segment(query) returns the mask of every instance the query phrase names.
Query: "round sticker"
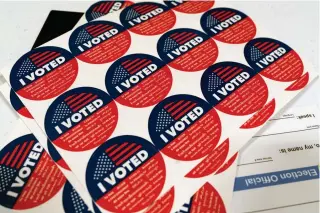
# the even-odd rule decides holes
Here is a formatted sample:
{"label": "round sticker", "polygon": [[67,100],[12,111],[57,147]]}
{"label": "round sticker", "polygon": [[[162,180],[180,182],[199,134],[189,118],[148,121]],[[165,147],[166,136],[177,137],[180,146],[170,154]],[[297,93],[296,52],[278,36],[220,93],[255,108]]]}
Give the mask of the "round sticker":
{"label": "round sticker", "polygon": [[256,38],[247,43],[244,50],[245,57],[248,63],[251,67],[262,75],[273,80],[278,81],[284,82],[293,81],[299,78],[303,74],[304,68],[303,63],[298,54],[292,49],[287,45],[277,40],[269,38]]}
{"label": "round sticker", "polygon": [[158,103],[166,97],[170,90],[172,85],[172,75],[170,70],[163,61],[153,56],[144,54],[131,54],[133,55],[128,55],[119,59],[110,66],[106,75],[105,81],[106,87],[110,95],[118,102],[126,106],[139,108],[151,106]]}
{"label": "round sticker", "polygon": [[101,208],[111,212],[121,213],[136,212],[142,210],[152,204],[158,197],[164,185],[166,177],[165,163],[161,155],[149,141],[139,137],[126,135],[113,138],[101,145],[92,155],[89,161],[86,172],[86,179],[87,187],[91,196]]}
{"label": "round sticker", "polygon": [[15,111],[16,111],[22,116],[23,116],[27,118],[33,119],[32,115],[30,113],[27,108],[26,108],[22,102],[18,97],[15,92],[11,89],[10,90],[10,100],[11,104]]}
{"label": "round sticker", "polygon": [[69,47],[72,53],[79,59],[85,62],[93,64],[101,64],[110,62],[115,60],[125,54],[129,48],[131,44],[131,38],[129,32],[124,29],[121,25],[112,22],[106,21],[94,21],[83,25],[74,30],[70,37],[69,42]]}
{"label": "round sticker", "polygon": [[182,206],[184,207],[178,212],[199,213],[212,213],[216,212],[223,213],[227,213],[223,200],[219,192],[208,182],[206,182],[191,198],[189,202]]}
{"label": "round sticker", "polygon": [[14,140],[4,147],[0,152],[0,205],[15,210],[23,210],[36,207],[48,201],[58,193],[65,183],[66,179],[47,153],[43,149],[43,148],[32,134],[28,134],[20,137]]}
{"label": "round sticker", "polygon": [[56,149],[48,139],[47,142],[48,151],[53,161],[55,162],[61,167],[67,170],[71,171],[67,164]]}
{"label": "round sticker", "polygon": [[87,10],[85,15],[88,22],[89,22],[100,17],[119,10],[132,4],[134,3],[130,1],[99,1],[92,5],[91,5],[89,9]]}
{"label": "round sticker", "polygon": [[256,34],[256,27],[252,19],[243,13],[234,9],[228,8],[216,8],[208,11],[202,15],[201,20],[201,26],[204,31],[215,39],[222,42],[232,44],[238,44],[247,42],[254,38]]}
{"label": "round sticker", "polygon": [[68,181],[67,181],[64,187],[63,192],[63,201],[62,199],[63,204],[63,208],[66,213],[92,213],[92,211],[90,211],[88,207],[80,196],[77,192]]}
{"label": "round sticker", "polygon": [[118,111],[115,103],[108,94],[98,89],[90,87],[79,87],[71,90],[61,95],[52,103],[47,111],[45,118],[45,130],[50,140],[57,146],[63,149],[71,151],[85,151],[97,147],[110,137],[116,126],[118,119]]}
{"label": "round sticker", "polygon": [[156,147],[169,157],[179,160],[187,161],[199,159],[207,155],[210,151],[214,149],[220,139],[221,131],[221,125],[219,117],[217,113],[206,101],[191,95],[175,95],[167,98],[154,107],[149,118],[149,122],[148,127],[150,136]]}
{"label": "round sticker", "polygon": [[190,0],[186,1],[176,0],[173,0],[169,1],[164,1],[164,2],[168,7],[173,9],[176,11],[184,13],[192,14],[205,12],[206,11],[213,7],[215,1],[213,0],[198,1]]}
{"label": "round sticker", "polygon": [[178,29],[172,30],[162,35],[158,42],[157,47],[158,53],[162,60],[163,60],[172,67],[179,70],[190,72],[195,71],[199,71],[205,69],[211,65],[215,62],[218,56],[218,48],[214,40],[204,33],[196,30],[185,28]]}
{"label": "round sticker", "polygon": [[201,87],[203,95],[210,104],[217,109],[227,114],[239,116],[242,115],[247,115],[255,112],[262,108],[266,104],[268,97],[268,88],[263,78],[252,69],[242,64],[234,62],[220,62],[209,67],[203,74],[201,80]]}
{"label": "round sticker", "polygon": [[11,71],[10,76],[10,83],[14,91],[19,95],[27,99],[34,100],[44,100],[52,98],[64,92],[72,85],[76,78],[78,73],[78,64],[76,59],[68,51],[58,47],[40,47],[29,52],[24,55],[16,62]]}
{"label": "round sticker", "polygon": [[137,34],[149,36],[154,35],[158,35],[163,33],[170,29],[174,26],[176,21],[176,17],[173,11],[166,6],[162,4],[151,2],[140,2],[127,7],[121,12],[120,16],[120,20],[123,26],[133,32]]}

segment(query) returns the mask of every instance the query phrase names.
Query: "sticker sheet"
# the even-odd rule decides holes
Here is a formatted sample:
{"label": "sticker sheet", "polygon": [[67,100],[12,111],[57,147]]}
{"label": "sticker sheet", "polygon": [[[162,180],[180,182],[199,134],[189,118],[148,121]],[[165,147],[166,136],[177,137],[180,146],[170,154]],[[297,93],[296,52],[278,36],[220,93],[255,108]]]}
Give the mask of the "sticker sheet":
{"label": "sticker sheet", "polygon": [[[228,2],[170,2],[141,2],[130,5],[121,10],[88,22],[34,50],[30,51],[2,70],[4,76],[63,158],[103,212],[146,212],[151,205],[166,198],[174,186],[173,206],[165,212],[178,209],[192,197],[196,200],[197,192],[207,189],[207,181],[216,189],[223,185],[225,172],[217,174],[224,165],[231,165],[236,158],[236,154],[266,122],[270,118],[287,104],[315,79],[311,66],[291,47],[262,30],[248,14],[235,8]],[[233,194],[223,190],[219,193]]]}
{"label": "sticker sheet", "polygon": [[18,120],[17,124],[10,134],[8,135],[7,139],[2,141],[0,145],[0,172],[1,176],[0,185],[0,212],[4,213],[19,212],[36,212],[40,213],[44,212],[61,213],[67,212],[74,213],[78,212],[85,213],[92,213],[77,192],[72,186],[58,167],[45,150],[37,139],[29,130],[21,120]]}

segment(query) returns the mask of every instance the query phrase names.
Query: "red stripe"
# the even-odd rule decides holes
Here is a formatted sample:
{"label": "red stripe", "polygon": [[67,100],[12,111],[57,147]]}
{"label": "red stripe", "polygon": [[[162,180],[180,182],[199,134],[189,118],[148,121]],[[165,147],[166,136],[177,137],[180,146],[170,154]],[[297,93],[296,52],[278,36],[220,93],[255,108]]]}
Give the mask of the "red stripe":
{"label": "red stripe", "polygon": [[253,45],[257,47],[260,43],[261,45],[261,42],[260,42],[258,42]]}
{"label": "red stripe", "polygon": [[46,51],[44,52],[33,58],[32,57],[32,61],[36,61],[37,59],[42,57],[47,54],[51,52],[50,51]]}
{"label": "red stripe", "polygon": [[89,33],[92,34],[103,29],[106,29],[110,27],[109,25],[103,25],[96,28],[93,28],[88,30]]}
{"label": "red stripe", "polygon": [[109,2],[110,3],[107,8],[103,8],[102,11],[102,13],[107,14],[112,6],[113,6],[113,3]]}
{"label": "red stripe", "polygon": [[259,49],[263,47],[264,46],[270,42],[265,42],[260,45],[256,47],[259,48]]}
{"label": "red stripe", "polygon": [[91,102],[99,96],[96,95],[92,97],[88,99],[88,100],[77,107],[73,109],[73,111],[77,111],[78,110],[84,106]]}
{"label": "red stripe", "polygon": [[166,109],[171,106],[174,102],[172,102],[164,106],[165,110]]}
{"label": "red stripe", "polygon": [[106,2],[101,10],[102,14],[103,13],[106,7],[109,6],[110,2]]}
{"label": "red stripe", "polygon": [[10,163],[18,149],[20,145],[17,145],[14,149],[9,158],[6,164],[6,166],[9,166]]}
{"label": "red stripe", "polygon": [[35,53],[28,57],[31,58],[32,58],[41,53],[38,52],[36,53]]}
{"label": "red stripe", "polygon": [[68,102],[65,102],[69,105],[71,104],[80,98],[87,93],[82,93],[78,95],[73,99]]}
{"label": "red stripe", "polygon": [[178,34],[179,33],[174,33],[168,37],[172,38]]}
{"label": "red stripe", "polygon": [[227,81],[228,81],[240,73],[243,69],[240,69],[234,73],[226,79],[224,80]]}
{"label": "red stripe", "polygon": [[130,150],[135,146],[137,145],[133,143],[131,144],[124,149],[112,158],[112,159],[114,162],[118,160],[120,157]]}
{"label": "red stripe", "polygon": [[11,152],[7,153],[1,161],[1,164],[5,164],[4,163],[6,159],[10,153]]}
{"label": "red stripe", "polygon": [[280,46],[281,45],[277,44],[270,49],[265,52],[265,54],[267,54],[271,52]]}
{"label": "red stripe", "polygon": [[111,157],[119,151],[124,147],[127,146],[128,142],[126,142],[122,144],[116,149],[110,153],[108,153],[109,157]]}
{"label": "red stripe", "polygon": [[259,50],[262,52],[263,52],[268,49],[275,44],[271,43],[270,44]]}
{"label": "red stripe", "polygon": [[214,16],[218,19],[220,19],[220,15],[222,15],[227,11],[221,11]]}
{"label": "red stripe", "polygon": [[56,53],[56,54],[46,60],[36,66],[40,67],[47,63],[51,61],[61,55],[59,54],[61,53]]}
{"label": "red stripe", "polygon": [[135,73],[141,69],[145,67],[151,63],[151,61],[148,61],[146,62],[138,67],[137,67],[133,70],[129,73],[131,74],[134,74]]}
{"label": "red stripe", "polygon": [[134,8],[139,14],[140,12],[140,11],[144,10],[144,9],[149,7],[153,5],[144,5],[142,6],[138,6]]}
{"label": "red stripe", "polygon": [[117,144],[115,144],[104,151],[106,151],[106,153],[107,153],[111,151],[111,150],[117,146]]}
{"label": "red stripe", "polygon": [[143,59],[139,61],[131,66],[128,67],[127,65],[128,68],[126,69],[131,73],[132,70],[136,67],[147,61],[147,59]]}
{"label": "red stripe", "polygon": [[112,26],[109,27],[105,29],[102,29],[99,31],[95,33],[90,33],[95,37],[113,28]]}
{"label": "red stripe", "polygon": [[117,167],[119,165],[127,159],[133,154],[139,150],[142,146],[140,145],[138,146],[126,155],[116,163]]}
{"label": "red stripe", "polygon": [[178,102],[166,111],[170,112],[169,113],[177,107],[185,101],[182,100]]}
{"label": "red stripe", "polygon": [[15,157],[14,161],[12,162],[11,167],[14,167],[18,160],[25,148],[27,144],[27,142],[24,142],[18,153]]}
{"label": "red stripe", "polygon": [[20,160],[16,168],[18,168],[18,170],[21,166],[23,162],[30,150],[34,142],[35,141],[31,141],[28,146],[22,157],[21,159],[20,157]]}
{"label": "red stripe", "polygon": [[101,3],[103,4],[100,4],[99,8],[97,10],[99,13],[100,11],[104,5],[106,3]]}
{"label": "red stripe", "polygon": [[38,64],[44,60],[48,59],[47,58],[52,56],[53,55],[58,54],[55,52],[50,52],[50,53],[40,58],[35,60],[34,58],[33,62],[37,65]]}
{"label": "red stripe", "polygon": [[97,25],[91,25],[87,27],[86,28],[86,29],[89,33],[89,30],[94,30],[102,26],[105,26],[103,24],[99,24]]}
{"label": "red stripe", "polygon": [[139,58],[138,58],[134,60],[130,63],[124,66],[125,69],[127,69],[133,64],[139,61],[141,59]]}
{"label": "red stripe", "polygon": [[97,6],[92,10],[96,12],[98,8],[100,5]]}
{"label": "red stripe", "polygon": [[174,118],[176,120],[183,116],[185,114],[189,111],[195,106],[196,106],[196,103],[194,103],[188,107],[180,113]]}
{"label": "red stripe", "polygon": [[64,99],[64,101],[67,101],[74,97],[76,95],[72,95]]}
{"label": "red stripe", "polygon": [[231,68],[231,66],[227,66],[227,67],[223,69],[223,70],[216,74],[219,76],[221,75],[229,69]]}
{"label": "red stripe", "polygon": [[131,61],[129,60],[128,60],[124,62],[123,61],[121,65],[124,66]]}
{"label": "red stripe", "polygon": [[216,73],[223,68],[221,67],[219,68],[212,71],[212,72]]}
{"label": "red stripe", "polygon": [[232,74],[233,71],[237,69],[237,67],[233,67],[232,69],[228,70],[225,74],[220,77],[222,79],[223,79],[230,74]]}
{"label": "red stripe", "polygon": [[222,15],[219,19],[222,19],[227,16],[233,13],[231,11],[227,11],[226,13]]}
{"label": "red stripe", "polygon": [[175,40],[179,43],[181,40],[183,40],[188,37],[194,34],[192,33],[188,32],[190,33],[188,33],[181,37]]}
{"label": "red stripe", "polygon": [[73,108],[78,106],[80,104],[87,99],[93,95],[90,93],[86,95],[82,98],[77,101],[71,105],[70,106],[71,109],[73,109]]}
{"label": "red stripe", "polygon": [[217,13],[217,11],[215,11],[210,14],[213,15]]}
{"label": "red stripe", "polygon": [[193,34],[195,35],[191,35],[193,36],[187,38],[182,41],[178,42],[181,44],[183,44],[192,39],[196,37],[198,35]]}
{"label": "red stripe", "polygon": [[235,15],[235,13],[233,13],[225,17],[220,19],[222,21],[224,21],[231,17]]}
{"label": "red stripe", "polygon": [[139,13],[144,14],[145,14],[157,8],[157,6],[152,6],[148,8],[146,8]]}
{"label": "red stripe", "polygon": [[176,110],[171,113],[172,118],[173,117],[178,113],[179,113],[187,106],[192,102],[190,101],[188,101],[182,105],[176,109]]}
{"label": "red stripe", "polygon": [[181,32],[183,33],[178,33],[177,35],[173,36],[170,37],[173,39],[177,39],[187,33],[185,32]]}

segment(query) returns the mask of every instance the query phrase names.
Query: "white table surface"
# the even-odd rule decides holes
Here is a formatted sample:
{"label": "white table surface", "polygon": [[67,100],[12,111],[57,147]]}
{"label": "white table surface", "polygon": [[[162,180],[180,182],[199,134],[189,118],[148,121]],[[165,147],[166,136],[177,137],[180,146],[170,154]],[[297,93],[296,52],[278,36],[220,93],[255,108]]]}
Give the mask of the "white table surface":
{"label": "white table surface", "polygon": [[[312,63],[316,71],[319,72],[319,3],[316,1],[303,1],[236,1],[232,2],[235,8],[244,12],[252,18],[258,26],[261,26],[274,34],[278,39],[283,41],[293,48],[304,58]],[[29,50],[32,46],[50,10],[61,10],[82,12],[91,4],[90,1],[45,1],[0,1],[0,24],[1,28],[0,41],[0,67],[6,64],[9,59],[14,60]],[[295,100],[291,106],[300,106],[315,105],[320,103],[320,88],[319,79],[313,84],[300,96]],[[13,128],[16,117],[1,95],[0,98],[0,138]]]}

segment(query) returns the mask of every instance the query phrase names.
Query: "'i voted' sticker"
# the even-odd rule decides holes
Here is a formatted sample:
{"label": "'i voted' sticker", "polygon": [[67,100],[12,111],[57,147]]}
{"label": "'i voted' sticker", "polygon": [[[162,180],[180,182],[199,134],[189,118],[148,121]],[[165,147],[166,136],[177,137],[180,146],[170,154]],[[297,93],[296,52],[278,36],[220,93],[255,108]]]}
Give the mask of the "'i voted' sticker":
{"label": "'i voted' sticker", "polygon": [[193,14],[205,12],[206,11],[213,7],[213,6],[215,2],[214,0],[204,0],[200,1],[188,0],[171,0],[167,1],[165,0],[164,2],[168,7],[173,9],[176,11],[183,13]]}
{"label": "'i voted' sticker", "polygon": [[238,44],[247,42],[254,38],[256,34],[256,27],[252,19],[243,13],[234,9],[228,8],[217,8],[210,10],[203,14],[201,18],[201,26],[204,31],[215,39],[222,42],[232,44]]}
{"label": "'i voted' sticker", "polygon": [[125,54],[129,48],[131,44],[131,38],[129,32],[125,28],[118,24],[112,22],[106,21],[94,21],[83,25],[74,30],[70,37],[69,42],[69,47],[72,53],[79,59],[85,62],[93,64],[101,64],[110,62],[115,60]]}
{"label": "'i voted' sticker", "polygon": [[105,81],[106,87],[110,95],[118,102],[126,106],[133,107],[147,107],[156,104],[165,98],[171,89],[172,83],[172,75],[168,66],[161,60],[153,56],[145,54],[131,54],[133,55],[128,55],[119,59],[110,66],[106,75]]}
{"label": "'i voted' sticker", "polygon": [[269,38],[256,38],[247,43],[244,50],[245,57],[248,63],[251,67],[262,75],[273,80],[278,81],[285,82],[297,80],[303,73],[304,69],[303,63],[298,54],[292,49],[287,45],[277,40]]}
{"label": "'i voted' sticker", "polygon": [[72,85],[76,78],[78,73],[78,65],[77,60],[73,57],[71,53],[64,49],[57,47],[40,47],[25,54],[16,62],[11,71],[10,78],[10,83],[14,91],[19,95],[27,99],[34,100],[44,100],[52,98],[64,92]]}
{"label": "'i voted' sticker", "polygon": [[157,148],[166,155],[174,159],[186,161],[199,159],[207,155],[210,151],[214,149],[220,139],[221,133],[221,125],[219,117],[217,113],[206,101],[191,95],[175,95],[167,98],[154,107],[149,118],[149,123],[148,125],[150,137]]}
{"label": "'i voted' sticker", "polygon": [[176,17],[173,11],[166,6],[162,4],[151,2],[140,2],[142,3],[137,3],[125,8],[120,15],[120,20],[123,26],[133,32],[137,34],[149,36],[154,35],[158,35],[163,33],[170,29],[174,26],[176,21]]}
{"label": "'i voted' sticker", "polygon": [[62,202],[63,204],[63,208],[66,213],[92,213],[92,211],[90,211],[88,207],[80,196],[77,192],[68,181],[67,181],[63,189],[63,198]]}
{"label": "'i voted' sticker", "polygon": [[119,10],[123,8],[133,4],[133,2],[129,1],[125,1],[121,0],[123,1],[101,1],[97,2],[90,6],[90,8],[86,11],[85,16],[88,22],[89,22],[100,17]]}
{"label": "'i voted' sticker", "polygon": [[149,141],[139,137],[126,135],[113,138],[107,141],[98,148],[92,155],[89,161],[86,172],[86,182],[88,190],[92,197],[100,207],[110,212],[121,213],[136,212],[144,209],[156,201],[164,185],[166,177],[165,163],[160,153]]}
{"label": "'i voted' sticker", "polygon": [[263,107],[266,103],[268,98],[268,88],[265,82],[261,76],[251,68],[242,64],[234,62],[220,62],[209,67],[203,74],[201,80],[201,87],[203,95],[210,104],[217,109],[227,114],[239,116],[244,115],[248,115],[257,111]]}
{"label": "'i voted' sticker", "polygon": [[45,130],[50,140],[57,146],[63,149],[71,151],[85,151],[97,147],[108,139],[115,129],[118,119],[118,112],[116,104],[108,94],[101,90],[90,87],[79,87],[71,90],[61,95],[52,103],[47,111],[45,118]]}
{"label": "'i voted' sticker", "polygon": [[55,162],[61,167],[67,170],[70,170],[71,171],[68,165],[67,164],[56,149],[52,144],[53,143],[49,140],[47,140],[47,145],[49,154],[54,162]]}
{"label": "'i voted' sticker", "polygon": [[200,31],[195,30],[186,28],[182,28],[169,31],[161,36],[158,42],[157,46],[157,50],[159,55],[167,64],[176,69],[189,72],[195,71],[199,71],[205,69],[211,65],[215,62],[218,56],[218,48],[214,40],[204,33]]}
{"label": "'i voted' sticker", "polygon": [[14,140],[4,147],[0,152],[0,173],[1,177],[0,182],[0,205],[15,210],[23,210],[36,207],[46,202],[56,195],[57,192],[62,188],[66,181],[64,176],[37,140],[31,133],[20,137]]}
{"label": "'i voted' sticker", "polygon": [[179,213],[185,213],[183,212],[190,213],[215,213],[213,212],[225,213],[227,212],[222,198],[219,193],[210,183],[206,182],[191,198],[188,202],[183,205],[184,206],[179,209]]}
{"label": "'i voted' sticker", "polygon": [[10,101],[12,106],[16,112],[17,112],[24,117],[28,118],[33,119],[32,115],[30,113],[16,94],[11,88],[10,90]]}

